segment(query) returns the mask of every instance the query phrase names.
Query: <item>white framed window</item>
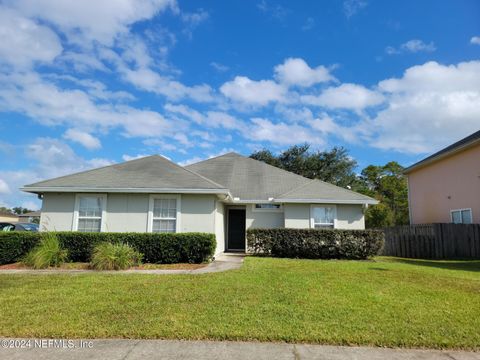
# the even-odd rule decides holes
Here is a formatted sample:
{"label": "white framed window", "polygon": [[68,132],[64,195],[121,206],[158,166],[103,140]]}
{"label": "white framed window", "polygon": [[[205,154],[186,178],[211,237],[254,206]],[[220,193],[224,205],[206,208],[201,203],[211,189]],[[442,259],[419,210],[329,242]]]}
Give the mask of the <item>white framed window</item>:
{"label": "white framed window", "polygon": [[105,230],[107,194],[77,194],[75,200],[74,218],[72,227],[73,231],[86,232],[101,232]]}
{"label": "white framed window", "polygon": [[281,212],[283,211],[283,207],[281,204],[269,203],[257,203],[252,205],[252,211],[255,212]]}
{"label": "white framed window", "polygon": [[310,227],[318,229],[325,228],[335,228],[336,216],[336,205],[311,205],[310,214]]}
{"label": "white framed window", "polygon": [[451,221],[452,223],[463,224],[471,224],[472,222],[472,212],[471,208],[467,208],[469,209],[458,209],[452,210],[450,211],[451,217]]}
{"label": "white framed window", "polygon": [[164,194],[160,195],[151,195],[149,203],[148,224],[147,232],[180,232],[180,227],[181,199],[180,195],[171,195]]}

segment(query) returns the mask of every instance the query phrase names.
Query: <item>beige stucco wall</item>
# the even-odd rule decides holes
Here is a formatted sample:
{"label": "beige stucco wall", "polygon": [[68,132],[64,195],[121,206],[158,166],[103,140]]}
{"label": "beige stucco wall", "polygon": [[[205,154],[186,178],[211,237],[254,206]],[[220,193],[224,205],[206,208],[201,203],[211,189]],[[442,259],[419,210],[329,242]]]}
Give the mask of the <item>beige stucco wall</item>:
{"label": "beige stucco wall", "polygon": [[310,204],[284,204],[285,228],[310,228]]}
{"label": "beige stucco wall", "polygon": [[216,195],[187,195],[185,194],[181,196],[181,232],[200,232],[215,233],[215,219]]}
{"label": "beige stucco wall", "polygon": [[472,208],[473,223],[480,223],[480,145],[477,146],[431,164],[408,174],[410,212],[412,224],[442,222],[451,222],[450,211],[454,209]]}
{"label": "beige stucco wall", "polygon": [[[114,232],[147,232],[147,227],[149,204],[149,194],[107,194],[107,200],[105,226],[105,231]],[[181,205],[180,228],[182,232],[202,232],[215,233],[215,213],[216,195],[189,195],[183,194],[181,197]],[[40,225],[41,230],[60,231],[71,231],[73,223],[73,216],[75,204],[75,194],[64,194],[48,193],[44,195]]]}
{"label": "beige stucco wall", "polygon": [[284,213],[277,211],[253,211],[253,204],[246,204],[246,229],[263,228],[284,228]]}
{"label": "beige stucco wall", "polygon": [[[365,223],[362,205],[351,205],[344,204],[340,205],[336,205],[337,218],[334,226],[338,229],[356,229],[358,230],[365,229]],[[310,228],[310,212],[311,204],[284,204],[285,224],[285,228]]]}
{"label": "beige stucco wall", "polygon": [[341,229],[365,229],[365,221],[363,207],[362,205],[351,205],[344,204],[340,205],[337,205],[337,215],[336,228]]}
{"label": "beige stucco wall", "polygon": [[107,194],[107,210],[105,226],[105,232],[147,232],[147,219],[149,203],[149,194]]}
{"label": "beige stucco wall", "polygon": [[216,202],[215,215],[215,231],[217,246],[215,253],[216,255],[225,251],[225,207],[222,202],[217,200]]}
{"label": "beige stucco wall", "polygon": [[75,200],[75,194],[71,193],[48,193],[43,196],[40,224],[40,231],[69,231],[72,229],[73,219],[73,215]]}

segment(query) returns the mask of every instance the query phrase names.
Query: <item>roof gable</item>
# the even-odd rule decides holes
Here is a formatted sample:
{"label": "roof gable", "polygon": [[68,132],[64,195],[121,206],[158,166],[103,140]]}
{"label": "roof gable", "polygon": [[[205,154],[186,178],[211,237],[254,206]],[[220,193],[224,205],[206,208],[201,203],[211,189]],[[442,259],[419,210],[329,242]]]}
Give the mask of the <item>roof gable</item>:
{"label": "roof gable", "polygon": [[359,193],[333,185],[329,183],[316,179],[314,179],[307,183],[284,194],[279,195],[277,198],[278,201],[292,201],[296,200],[309,201],[315,200],[320,202],[323,201],[327,202],[332,201],[339,202],[343,201],[348,202],[353,202],[357,201],[363,203],[365,202],[370,203],[377,203],[374,199]]}
{"label": "roof gable", "polygon": [[373,198],[318,180],[312,180],[253,159],[234,153],[228,153],[224,155],[186,166],[187,168],[206,176],[229,189],[232,195],[243,200],[267,200],[271,198],[278,199],[303,199],[307,200],[318,199],[324,199],[365,202],[376,202]]}
{"label": "roof gable", "polygon": [[154,155],[104,167],[73,174],[39,182],[25,186],[24,189],[28,191],[29,188],[59,188],[84,187],[94,189],[131,189],[135,188],[162,189],[208,189],[212,190],[225,188],[213,181],[180,166],[159,155]]}

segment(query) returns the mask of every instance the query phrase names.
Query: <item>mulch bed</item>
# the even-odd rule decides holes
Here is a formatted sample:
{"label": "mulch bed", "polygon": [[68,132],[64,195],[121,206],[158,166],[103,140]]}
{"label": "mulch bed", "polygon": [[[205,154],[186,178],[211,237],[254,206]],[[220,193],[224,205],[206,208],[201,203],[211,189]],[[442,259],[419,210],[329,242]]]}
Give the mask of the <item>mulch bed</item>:
{"label": "mulch bed", "polygon": [[[196,264],[180,263],[178,264],[143,264],[139,266],[132,267],[131,269],[138,270],[193,270],[202,268],[207,266],[209,264]],[[86,270],[90,269],[89,263],[82,263],[66,263],[57,268],[52,267],[48,269],[57,270]],[[10,264],[0,265],[0,270],[10,270],[31,269],[19,262]]]}

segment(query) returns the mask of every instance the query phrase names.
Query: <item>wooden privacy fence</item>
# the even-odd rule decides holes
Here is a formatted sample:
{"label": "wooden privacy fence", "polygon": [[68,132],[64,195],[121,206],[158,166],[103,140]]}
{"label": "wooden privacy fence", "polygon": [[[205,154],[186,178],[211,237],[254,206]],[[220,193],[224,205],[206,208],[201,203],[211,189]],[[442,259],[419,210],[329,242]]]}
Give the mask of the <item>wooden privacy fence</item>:
{"label": "wooden privacy fence", "polygon": [[480,224],[465,224],[435,223],[437,224],[413,225],[409,225],[393,227],[385,229],[385,242],[383,254],[389,256],[394,256],[412,258],[437,259],[456,259],[463,258],[480,259]]}

